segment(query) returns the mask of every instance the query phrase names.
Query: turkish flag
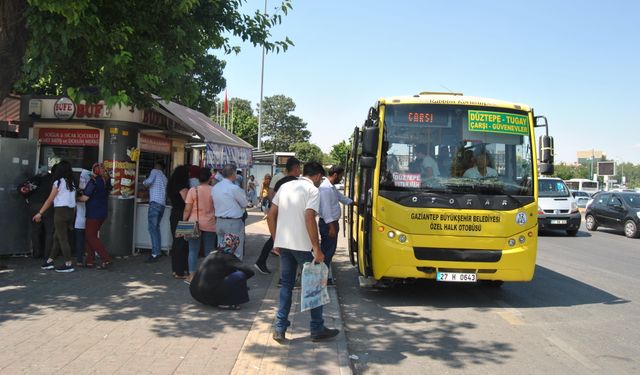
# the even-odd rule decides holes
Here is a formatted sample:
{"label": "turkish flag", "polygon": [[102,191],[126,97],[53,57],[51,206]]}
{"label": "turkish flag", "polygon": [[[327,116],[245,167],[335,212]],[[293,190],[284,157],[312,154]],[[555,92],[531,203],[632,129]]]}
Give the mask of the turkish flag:
{"label": "turkish flag", "polygon": [[228,113],[229,111],[229,104],[227,96],[227,92],[225,89],[225,98],[224,102],[223,113]]}

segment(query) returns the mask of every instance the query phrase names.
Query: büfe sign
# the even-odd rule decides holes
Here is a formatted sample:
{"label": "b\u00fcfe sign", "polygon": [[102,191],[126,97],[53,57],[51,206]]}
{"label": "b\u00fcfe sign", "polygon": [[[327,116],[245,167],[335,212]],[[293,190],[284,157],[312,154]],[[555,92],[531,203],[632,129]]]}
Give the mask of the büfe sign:
{"label": "b\u00fcfe sign", "polygon": [[99,145],[100,135],[98,130],[90,129],[65,129],[41,128],[39,131],[39,137],[40,143],[45,145],[68,146],[89,146],[98,147]]}

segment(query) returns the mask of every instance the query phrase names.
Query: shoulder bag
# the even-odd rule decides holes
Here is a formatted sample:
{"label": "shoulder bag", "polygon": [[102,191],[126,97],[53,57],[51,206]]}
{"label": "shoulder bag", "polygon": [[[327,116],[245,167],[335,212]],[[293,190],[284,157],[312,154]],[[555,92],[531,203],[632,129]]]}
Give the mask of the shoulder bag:
{"label": "shoulder bag", "polygon": [[178,221],[175,233],[175,238],[183,238],[186,240],[192,239],[196,239],[200,237],[199,223],[198,194],[197,186],[195,189],[196,193],[196,209],[197,219],[195,222],[187,221]]}

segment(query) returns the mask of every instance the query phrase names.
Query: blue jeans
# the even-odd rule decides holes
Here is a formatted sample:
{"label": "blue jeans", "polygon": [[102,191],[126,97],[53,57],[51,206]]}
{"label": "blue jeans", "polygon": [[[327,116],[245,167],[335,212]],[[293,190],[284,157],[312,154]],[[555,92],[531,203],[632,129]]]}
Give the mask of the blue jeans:
{"label": "blue jeans", "polygon": [[78,263],[83,263],[84,259],[85,241],[85,229],[75,228],[74,229],[75,245],[74,254]]}
{"label": "blue jeans", "polygon": [[160,223],[162,219],[165,208],[165,206],[160,204],[156,202],[149,202],[148,219],[148,230],[150,235],[152,248],[151,250],[151,254],[154,258],[160,256],[161,252],[161,244]]}
{"label": "blue jeans", "polygon": [[[337,234],[335,238],[331,238],[329,235],[329,225],[325,223],[321,218],[319,221],[319,232],[321,237],[321,241],[320,246],[321,250],[325,256],[325,260],[324,261],[328,269],[332,269],[330,267],[331,261],[335,253],[337,246]],[[336,235],[339,231],[339,226],[336,233]]]}
{"label": "blue jeans", "polygon": [[216,243],[216,233],[214,232],[201,231],[200,237],[196,239],[189,239],[188,242],[189,249],[188,262],[189,272],[192,274],[196,272],[197,268],[197,264],[201,241],[204,241],[204,253],[205,257],[209,255],[209,253],[215,249]]}
{"label": "blue jeans", "polygon": [[[281,285],[279,299],[279,307],[276,315],[275,328],[276,332],[285,332],[290,325],[288,318],[292,302],[292,296],[298,265],[302,266],[306,262],[313,262],[313,256],[311,251],[298,251],[281,248],[280,257]],[[323,305],[310,310],[311,317],[310,330],[312,335],[322,332],[324,330],[323,309]]]}

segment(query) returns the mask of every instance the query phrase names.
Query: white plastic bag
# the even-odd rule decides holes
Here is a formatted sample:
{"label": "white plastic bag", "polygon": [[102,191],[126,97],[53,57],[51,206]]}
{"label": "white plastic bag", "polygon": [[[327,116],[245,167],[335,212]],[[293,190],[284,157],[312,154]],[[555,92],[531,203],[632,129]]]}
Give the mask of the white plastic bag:
{"label": "white plastic bag", "polygon": [[329,303],[330,300],[327,288],[328,268],[324,263],[315,264],[315,262],[308,262],[303,265],[301,277],[301,311],[309,310]]}

